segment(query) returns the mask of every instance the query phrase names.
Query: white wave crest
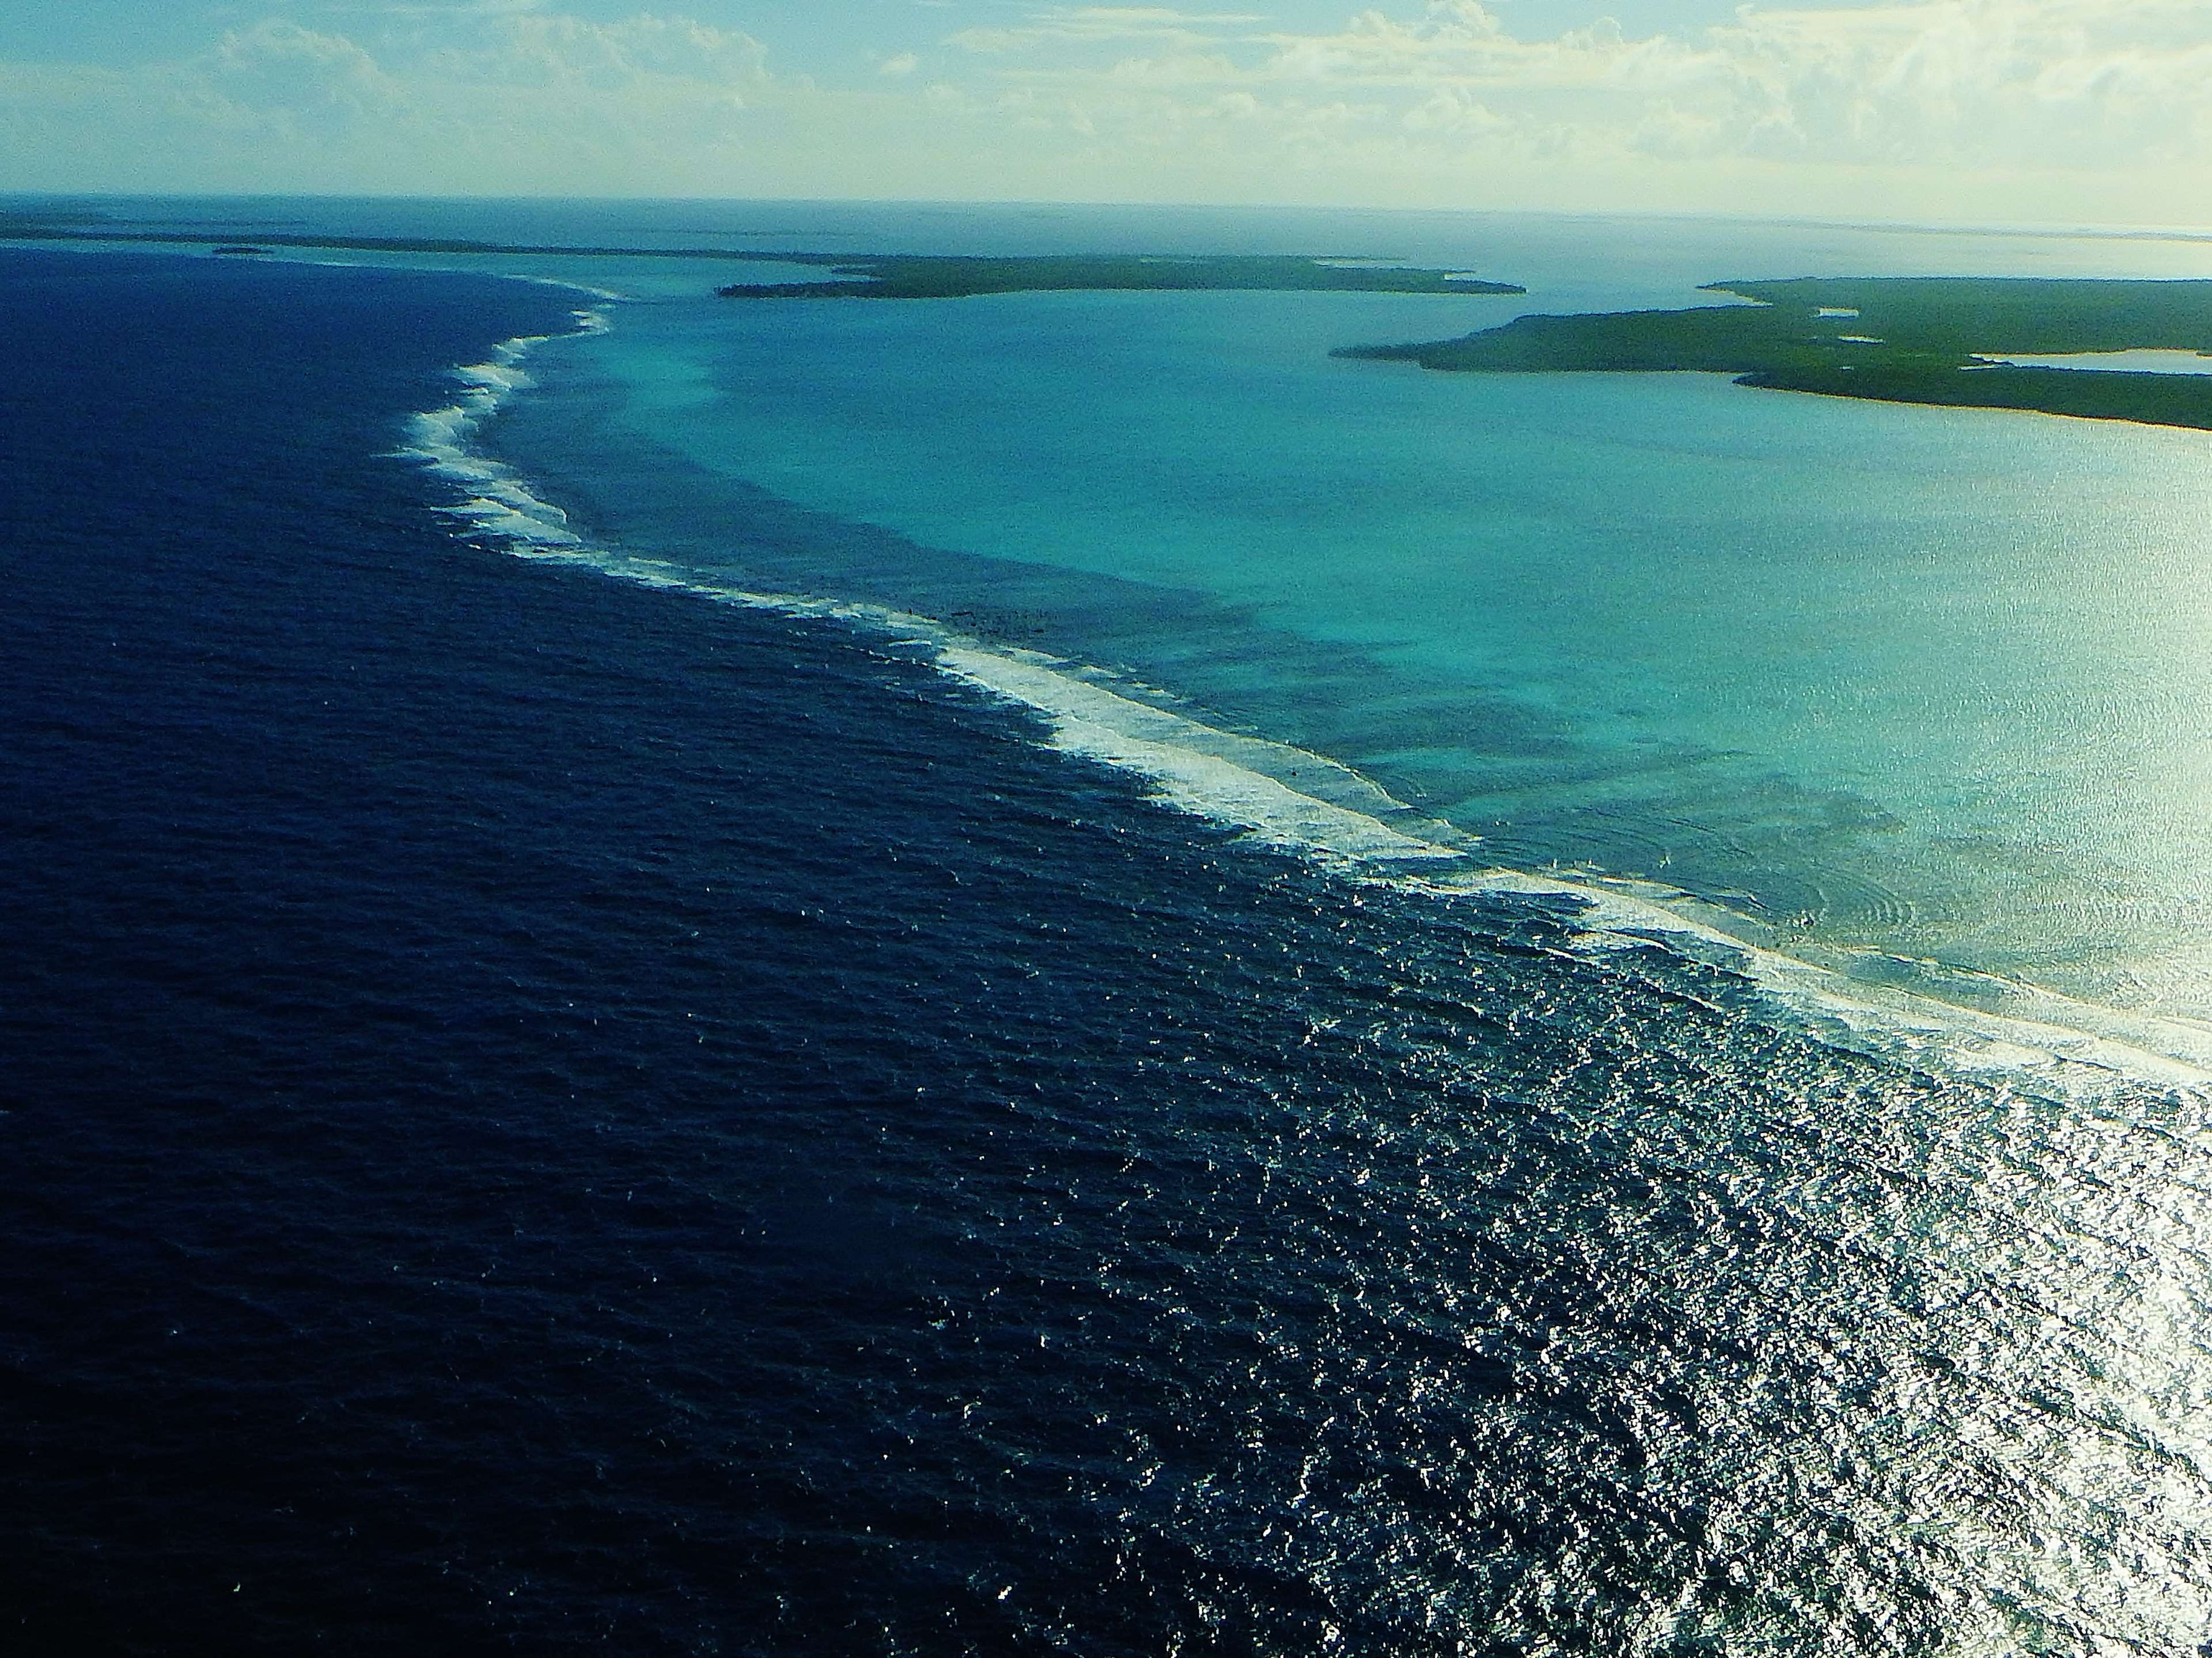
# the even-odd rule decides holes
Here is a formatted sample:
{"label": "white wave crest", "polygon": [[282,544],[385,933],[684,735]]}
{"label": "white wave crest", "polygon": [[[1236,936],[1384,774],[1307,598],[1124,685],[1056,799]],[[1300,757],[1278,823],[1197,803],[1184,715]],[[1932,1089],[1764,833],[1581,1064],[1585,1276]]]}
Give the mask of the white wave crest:
{"label": "white wave crest", "polygon": [[[1085,680],[1064,664],[1029,651],[986,649],[974,643],[945,640],[937,644],[936,662],[950,675],[1042,714],[1050,721],[1055,748],[1139,774],[1154,785],[1158,797],[1192,813],[1234,823],[1273,845],[1362,861],[1457,861],[1465,855],[1458,847],[1394,828],[1383,817],[1408,810],[1346,767],[1310,752],[1236,736]],[[1373,810],[1363,811],[1319,796],[1313,790],[1329,785],[1366,793]],[[1275,773],[1308,774],[1308,786],[1301,789]],[[1447,825],[1425,826],[1449,835]]]}
{"label": "white wave crest", "polygon": [[[422,462],[433,474],[464,486],[468,493],[462,501],[443,504],[440,510],[465,523],[471,531],[535,550],[580,547],[581,541],[568,526],[567,513],[537,495],[514,470],[475,451],[471,444],[483,424],[508,398],[534,384],[520,366],[532,348],[558,336],[527,336],[507,340],[495,348],[490,361],[454,369],[453,378],[463,390],[454,404],[412,416],[407,425],[408,440],[396,456]],[[577,335],[604,333],[610,325],[603,311],[574,312]]]}

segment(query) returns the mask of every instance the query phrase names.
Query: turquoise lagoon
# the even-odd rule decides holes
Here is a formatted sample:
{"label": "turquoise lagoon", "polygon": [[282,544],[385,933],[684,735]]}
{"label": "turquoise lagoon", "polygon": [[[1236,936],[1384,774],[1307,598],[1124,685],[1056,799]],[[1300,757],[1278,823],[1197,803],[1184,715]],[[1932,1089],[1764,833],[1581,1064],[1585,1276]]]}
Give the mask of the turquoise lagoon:
{"label": "turquoise lagoon", "polygon": [[533,355],[537,394],[509,404],[490,436],[504,459],[570,511],[584,538],[685,581],[894,610],[1187,720],[1152,729],[1455,851],[1452,869],[1526,871],[1638,899],[1874,987],[2100,1033],[2171,1056],[2212,1061],[2212,444],[2203,434],[2008,413],[1902,407],[1757,392],[1710,376],[1453,376],[1329,357],[1335,345],[1462,333],[1528,311],[1727,301],[1697,287],[1721,277],[1852,272],[2212,275],[2205,244],[1598,221],[1111,214],[924,214],[815,209],[792,231],[818,246],[1282,248],[1389,254],[1526,282],[1528,297],[1057,294],[936,303],[714,300],[678,264],[599,268],[612,325]]}

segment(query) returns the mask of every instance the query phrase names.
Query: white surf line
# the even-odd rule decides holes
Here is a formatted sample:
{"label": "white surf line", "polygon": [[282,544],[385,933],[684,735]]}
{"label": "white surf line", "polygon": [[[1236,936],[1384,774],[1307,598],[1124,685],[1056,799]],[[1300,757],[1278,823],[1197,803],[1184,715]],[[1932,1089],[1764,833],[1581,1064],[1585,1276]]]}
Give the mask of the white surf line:
{"label": "white surf line", "polygon": [[456,404],[418,414],[408,422],[409,444],[394,452],[397,457],[422,461],[433,473],[464,486],[471,492],[467,501],[440,508],[483,532],[507,537],[537,548],[581,548],[582,541],[569,527],[566,512],[537,495],[513,469],[473,451],[471,441],[483,423],[508,398],[534,384],[520,366],[533,348],[555,339],[606,333],[611,325],[604,310],[580,310],[572,313],[578,325],[571,334],[518,337],[499,343],[488,361],[456,368],[452,376],[465,389]]}
{"label": "white surf line", "polygon": [[1140,774],[1154,785],[1159,799],[1195,815],[1231,822],[1274,846],[1313,851],[1358,861],[1459,861],[1466,855],[1457,848],[1402,832],[1373,815],[1323,799],[1243,762],[1223,750],[1264,750],[1290,768],[1307,768],[1369,793],[1384,811],[1411,811],[1349,768],[1306,750],[1231,736],[1168,710],[1131,699],[1067,671],[1069,665],[1028,651],[991,649],[973,642],[947,641],[937,646],[936,662],[948,675],[1044,715],[1052,726],[1054,748]]}
{"label": "white surf line", "polygon": [[[1585,882],[1562,880],[1503,867],[1425,880],[1442,893],[1479,891],[1574,897],[1589,906],[1580,920],[1592,944],[1602,949],[1655,938],[1692,959],[1707,960],[1741,974],[1779,1005],[1816,1026],[1840,1026],[1856,1040],[1893,1058],[1935,1047],[1947,1064],[1967,1071],[2047,1071],[2055,1064],[2068,1064],[2169,1088],[2212,1086],[2212,1035],[2173,1022],[2140,1018],[2031,986],[2008,984],[2010,992],[2052,1009],[2052,1018],[1983,1011],[1920,992],[1864,981],[1831,968],[1758,944],[1657,899]],[[2144,1025],[2171,1042],[2170,1050],[2144,1047],[2138,1033]]]}
{"label": "white surf line", "polygon": [[[2081,1072],[2167,1088],[2212,1086],[2212,1033],[2124,1014],[2021,985],[2011,988],[2067,1017],[2046,1020],[1981,1011],[1913,991],[1878,985],[1753,943],[1686,910],[1716,907],[1650,884],[1563,879],[1501,866],[1468,868],[1474,838],[1420,817],[1348,765],[1293,746],[1237,735],[1111,689],[1111,676],[1025,648],[993,646],[927,616],[880,604],[741,589],[705,580],[671,563],[590,545],[509,466],[472,452],[468,442],[501,402],[532,384],[519,364],[537,344],[609,331],[604,312],[579,312],[576,332],[505,341],[489,362],[454,371],[466,392],[454,406],[415,416],[405,455],[475,490],[470,501],[442,509],[526,558],[575,564],[619,580],[805,620],[841,622],[881,635],[884,644],[924,649],[939,673],[1043,717],[1054,750],[1143,778],[1163,804],[1346,873],[1443,896],[1484,893],[1576,900],[1579,941],[1595,952],[1650,941],[1741,976],[1807,1034],[1896,1060],[1974,1073]],[[1281,780],[1303,771],[1375,810],[1340,805]],[[2146,1025],[2174,1039],[2164,1053],[2112,1031]],[[1461,844],[1406,832],[1376,813],[1399,816]]]}

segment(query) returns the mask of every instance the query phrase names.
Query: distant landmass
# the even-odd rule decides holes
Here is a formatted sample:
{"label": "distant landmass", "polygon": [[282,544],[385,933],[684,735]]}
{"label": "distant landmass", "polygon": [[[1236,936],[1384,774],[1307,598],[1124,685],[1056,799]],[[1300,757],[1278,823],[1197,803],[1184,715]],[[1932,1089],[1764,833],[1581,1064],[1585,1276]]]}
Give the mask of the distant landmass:
{"label": "distant landmass", "polygon": [[1826,278],[1783,281],[1729,281],[1708,286],[1755,304],[1589,315],[1532,315],[1463,337],[1431,343],[1343,348],[1341,356],[1413,361],[1432,369],[1466,372],[1726,372],[1746,386],[1889,401],[2016,410],[2212,429],[2212,376],[2014,365],[1989,358],[2065,356],[2143,349],[2212,352],[2212,282],[1953,278]]}
{"label": "distant landmass", "polygon": [[540,256],[732,261],[769,258],[787,262],[795,256],[710,248],[517,243],[453,238],[358,235],[279,231],[258,232],[251,249],[231,246],[237,241],[236,228],[217,234],[191,227],[120,228],[100,214],[78,213],[50,216],[40,213],[0,212],[0,240],[204,246],[220,253],[265,252],[274,249],[365,252],[397,254]]}
{"label": "distant landmass", "polygon": [[829,269],[833,275],[821,282],[730,285],[717,290],[725,296],[758,298],[955,298],[1019,292],[1107,290],[1146,291],[1239,290],[1364,292],[1401,294],[1517,295],[1527,289],[1455,270],[1403,266],[1382,260],[1299,255],[1062,255],[1012,258],[897,255],[830,255],[788,252],[746,254],[740,257]]}
{"label": "distant landmass", "polygon": [[907,255],[860,255],[720,248],[523,244],[463,239],[366,236],[278,231],[256,236],[254,246],[239,246],[235,227],[220,234],[189,227],[149,228],[122,226],[98,213],[0,212],[0,239],[206,246],[229,256],[283,249],[404,253],[709,260],[820,268],[829,274],[821,282],[738,283],[716,290],[730,297],[949,298],[1027,291],[1228,289],[1518,295],[1526,288],[1460,271],[1404,266],[1385,259],[1272,255],[1078,255],[1015,258]]}
{"label": "distant landmass", "polygon": [[[1432,342],[1341,347],[1337,356],[1404,361],[1453,372],[1722,372],[1750,386],[1905,403],[2008,409],[2212,430],[2212,375],[2002,361],[2142,350],[2212,353],[2212,281],[1882,276],[1720,282],[1706,287],[1753,303],[1586,315],[1531,315],[1464,337]],[[942,299],[1024,292],[1255,290],[1511,295],[1527,289],[1465,271],[1362,258],[1306,255],[1057,255],[988,257],[526,244],[454,239],[261,233],[249,244],[206,229],[124,228],[97,212],[0,212],[0,240],[187,245],[238,258],[283,249],[708,260],[821,269],[823,280],[730,284],[715,291],[733,299]]]}

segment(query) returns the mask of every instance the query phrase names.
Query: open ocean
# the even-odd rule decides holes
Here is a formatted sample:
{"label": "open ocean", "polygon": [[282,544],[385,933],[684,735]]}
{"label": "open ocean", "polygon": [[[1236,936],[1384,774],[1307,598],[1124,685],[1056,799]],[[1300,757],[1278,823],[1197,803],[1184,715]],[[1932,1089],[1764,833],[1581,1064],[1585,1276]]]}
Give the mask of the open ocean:
{"label": "open ocean", "polygon": [[98,203],[134,222],[601,245],[887,251],[1279,251],[1406,258],[1528,284],[1527,298],[1125,293],[896,303],[714,299],[724,261],[0,247],[0,1648],[32,1654],[1819,1655],[2212,1655],[2212,437],[2192,432],[1753,393],[1708,376],[1463,378],[1328,357],[1333,345],[1460,334],[1528,310],[1715,302],[1700,282],[1842,272],[2212,276],[2206,243],[1529,218],[700,204],[260,203]]}

